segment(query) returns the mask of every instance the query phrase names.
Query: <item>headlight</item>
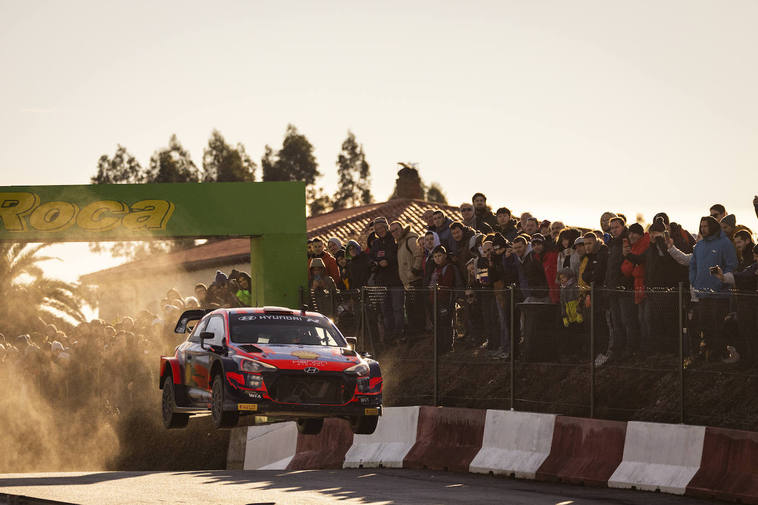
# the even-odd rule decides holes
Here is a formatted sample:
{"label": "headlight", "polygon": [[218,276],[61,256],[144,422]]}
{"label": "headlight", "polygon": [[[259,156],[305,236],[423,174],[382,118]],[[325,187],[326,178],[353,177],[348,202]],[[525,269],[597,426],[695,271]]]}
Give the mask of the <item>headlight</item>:
{"label": "headlight", "polygon": [[272,371],[277,369],[276,367],[260,361],[254,360],[242,359],[240,365],[242,371],[255,373],[267,371]]}
{"label": "headlight", "polygon": [[344,370],[345,373],[360,376],[364,376],[368,375],[370,370],[368,365],[364,363],[359,364],[351,367]]}

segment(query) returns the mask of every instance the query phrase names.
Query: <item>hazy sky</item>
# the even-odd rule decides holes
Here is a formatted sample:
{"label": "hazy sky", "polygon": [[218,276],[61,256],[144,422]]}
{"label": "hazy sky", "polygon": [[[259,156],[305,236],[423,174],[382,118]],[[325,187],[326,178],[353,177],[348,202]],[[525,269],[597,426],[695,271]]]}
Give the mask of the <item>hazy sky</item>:
{"label": "hazy sky", "polygon": [[454,205],[483,190],[493,205],[592,227],[605,209],[650,217],[661,209],[692,230],[711,203],[721,202],[745,224],[758,229],[751,202],[758,189],[758,63],[758,1],[636,1],[348,2],[198,2],[0,1],[0,184],[87,184],[101,153],[112,154],[120,142],[143,163],[175,133],[199,165],[211,129],[218,128],[230,143],[242,142],[258,163],[265,144],[279,147],[287,123],[293,123],[313,142],[327,191],[335,190],[335,158],[349,128],[368,153],[376,199],[383,200],[391,193],[399,161],[418,162],[423,179],[439,182]]}

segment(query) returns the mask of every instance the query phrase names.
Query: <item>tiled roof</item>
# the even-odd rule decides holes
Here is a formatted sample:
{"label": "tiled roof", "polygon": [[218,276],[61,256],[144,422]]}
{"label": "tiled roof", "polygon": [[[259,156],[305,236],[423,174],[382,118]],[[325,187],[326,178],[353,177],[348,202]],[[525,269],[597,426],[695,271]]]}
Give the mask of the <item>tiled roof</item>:
{"label": "tiled roof", "polygon": [[[420,200],[404,199],[394,199],[387,202],[372,204],[334,211],[308,218],[306,222],[308,239],[318,237],[324,241],[333,236],[345,241],[358,238],[372,220],[383,215],[389,222],[400,220],[420,234],[427,226],[421,217],[426,210],[443,210],[452,220],[460,220],[461,216],[457,207],[432,203]],[[81,277],[82,282],[95,282],[104,278],[130,276],[139,271],[139,276],[144,276],[152,272],[172,269],[195,270],[209,266],[220,266],[248,261],[250,257],[250,240],[245,237],[214,241],[188,249],[122,264],[117,266],[88,274]],[[305,244],[303,250],[305,255]]]}

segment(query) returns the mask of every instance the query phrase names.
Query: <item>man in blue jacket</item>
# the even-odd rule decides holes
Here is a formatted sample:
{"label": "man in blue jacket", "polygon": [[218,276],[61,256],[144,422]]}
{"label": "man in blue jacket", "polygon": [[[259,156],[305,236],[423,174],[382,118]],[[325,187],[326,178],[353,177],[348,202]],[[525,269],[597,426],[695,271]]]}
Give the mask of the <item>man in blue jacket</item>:
{"label": "man in blue jacket", "polygon": [[738,264],[735,250],[730,240],[723,232],[718,221],[713,216],[704,216],[700,222],[700,233],[702,238],[695,246],[690,260],[689,271],[689,280],[697,301],[697,312],[699,332],[703,335],[708,348],[715,351],[712,357],[716,359],[721,358],[726,350],[722,329],[725,318],[729,310],[729,296],[728,285],[722,282],[714,273],[718,272],[717,266],[724,273],[734,272]]}

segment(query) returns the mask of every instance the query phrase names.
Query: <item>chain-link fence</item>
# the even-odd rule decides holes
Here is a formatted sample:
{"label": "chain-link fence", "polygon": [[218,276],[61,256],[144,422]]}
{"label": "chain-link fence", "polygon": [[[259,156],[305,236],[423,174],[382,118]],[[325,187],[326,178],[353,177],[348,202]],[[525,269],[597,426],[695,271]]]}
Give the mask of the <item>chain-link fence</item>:
{"label": "chain-link fence", "polygon": [[516,285],[500,289],[473,289],[370,287],[336,293],[302,293],[303,304],[330,315],[346,335],[358,337],[359,350],[372,354],[381,362],[385,379],[385,401],[387,405],[434,405],[521,410],[623,420],[641,420],[758,429],[758,399],[751,393],[758,379],[758,293],[693,293],[684,285],[669,289],[613,290],[592,287],[522,292]]}

